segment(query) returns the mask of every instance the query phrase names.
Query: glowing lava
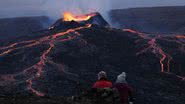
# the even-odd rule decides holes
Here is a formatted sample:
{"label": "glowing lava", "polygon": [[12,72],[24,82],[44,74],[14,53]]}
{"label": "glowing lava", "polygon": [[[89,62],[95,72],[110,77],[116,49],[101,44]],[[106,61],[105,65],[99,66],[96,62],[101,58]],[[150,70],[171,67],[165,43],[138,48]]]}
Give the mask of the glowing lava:
{"label": "glowing lava", "polygon": [[63,20],[66,21],[75,21],[79,22],[82,21],[86,21],[90,19],[92,17],[96,15],[95,13],[85,15],[77,16],[76,16],[69,12],[64,12],[63,17],[64,17]]}
{"label": "glowing lava", "polygon": [[[165,39],[159,35],[155,37],[151,37],[147,34],[137,31],[130,29],[123,29],[123,31],[128,32],[135,34],[141,38],[145,40],[147,40],[147,46],[149,46],[145,48],[140,51],[141,52],[136,53],[136,55],[139,55],[144,53],[148,51],[153,53],[154,54],[158,57],[159,57],[159,61],[161,68],[161,72],[162,72],[166,73],[171,74],[170,69],[170,63],[173,58],[171,57],[173,56],[171,56],[165,52],[163,48],[161,48],[159,44],[155,41],[158,39],[169,41],[175,42],[181,45],[180,50],[183,52],[185,52],[184,50],[185,44],[185,36],[183,35],[175,35],[176,38],[180,40],[175,40]],[[185,80],[185,77],[177,75],[175,75],[179,78],[183,80]]]}
{"label": "glowing lava", "polygon": [[[22,75],[29,78],[26,79],[26,81],[28,84],[28,89],[34,93],[39,96],[44,96],[45,94],[39,91],[38,91],[34,88],[33,87],[33,82],[39,80],[42,75],[43,72],[46,65],[46,63],[53,64],[55,63],[51,61],[48,55],[49,55],[53,48],[55,48],[55,44],[61,42],[68,41],[77,38],[77,37],[82,34],[76,31],[83,29],[92,27],[91,26],[91,24],[88,24],[84,26],[66,30],[66,31],[51,35],[52,36],[45,36],[41,38],[34,40],[24,41],[16,43],[14,43],[8,46],[2,47],[0,47],[0,57],[4,56],[8,54],[11,54],[11,52],[18,50],[27,48],[39,45],[44,44],[48,45],[48,48],[41,54],[40,59],[37,63],[23,70],[23,72],[18,73],[10,75],[8,75],[12,77],[10,78],[13,79],[17,76]],[[68,38],[63,38],[64,35],[67,35],[67,37]],[[66,34],[70,34],[68,35]],[[35,71],[37,72],[34,72]]]}
{"label": "glowing lava", "polygon": [[[90,28],[91,26],[91,24],[87,24],[87,25],[80,27],[70,29],[66,30],[66,31],[51,35],[42,37],[38,39],[25,41],[20,42],[11,44],[9,46],[1,47],[0,48],[0,57],[10,54],[14,51],[16,51],[43,44],[49,46],[41,54],[39,58],[39,61],[35,63],[31,66],[23,70],[23,72],[18,73],[10,75],[3,77],[3,79],[8,79],[13,82],[13,81],[17,79],[15,77],[20,75],[24,75],[22,76],[26,77],[24,81],[25,82],[28,84],[27,88],[35,94],[39,96],[43,96],[45,95],[43,92],[36,90],[35,86],[32,84],[36,81],[40,80],[44,72],[44,70],[47,65],[48,64],[56,66],[62,69],[62,71],[69,74],[73,74],[74,76],[78,76],[72,73],[69,73],[64,70],[63,65],[58,65],[60,64],[55,63],[50,59],[49,55],[55,47],[55,44],[62,42],[69,41],[74,39],[81,35],[78,31],[86,28]],[[143,33],[130,29],[123,29],[123,31],[126,31],[135,34],[141,38],[147,41],[146,45],[148,46],[136,54],[139,55],[140,55],[148,51],[152,52],[154,54],[158,57],[159,57],[159,63],[161,67],[161,72],[165,72],[166,71],[170,72],[170,62],[172,59],[172,57],[165,52],[165,50],[160,47],[156,40],[162,38],[159,36],[153,37],[149,37],[147,34]],[[67,12],[65,13],[64,14],[64,21],[85,21],[90,19],[91,17],[97,15],[95,14],[90,14],[82,16],[75,16],[72,14],[68,12]],[[179,35],[175,37],[179,39],[183,39],[185,38],[183,35]],[[181,42],[173,40],[174,41],[184,46],[183,42]],[[184,77],[179,76],[179,78],[184,79],[185,79]],[[84,41],[83,39],[82,42],[86,43],[85,39]],[[62,37],[65,35],[67,37]],[[167,70],[166,68],[167,66]]]}
{"label": "glowing lava", "polygon": [[[170,62],[172,58],[166,53],[164,51],[157,43],[156,40],[157,39],[162,37],[158,36],[153,38],[148,35],[144,33],[140,32],[130,29],[123,29],[123,31],[130,32],[134,34],[135,34],[143,39],[148,41],[147,43],[148,47],[144,48],[144,49],[137,53],[135,54],[138,55],[142,54],[144,53],[148,51],[149,51],[156,55],[157,57],[158,55],[160,59],[159,62],[161,66],[161,72],[165,72],[165,64],[167,67],[167,71],[170,71]],[[165,60],[167,60],[167,63],[165,63]]]}
{"label": "glowing lava", "polygon": [[183,39],[185,39],[185,35],[176,35],[176,38]]}

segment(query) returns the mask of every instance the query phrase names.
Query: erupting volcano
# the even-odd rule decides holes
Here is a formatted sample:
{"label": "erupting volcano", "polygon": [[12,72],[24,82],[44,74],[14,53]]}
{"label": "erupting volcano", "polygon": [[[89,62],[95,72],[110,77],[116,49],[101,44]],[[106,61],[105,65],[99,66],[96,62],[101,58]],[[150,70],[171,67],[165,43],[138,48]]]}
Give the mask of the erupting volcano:
{"label": "erupting volcano", "polygon": [[96,15],[96,13],[88,14],[87,15],[75,16],[71,13],[69,12],[64,12],[63,16],[65,17],[63,18],[65,22],[66,21],[78,21],[76,22],[86,21],[90,19],[91,18]]}
{"label": "erupting volcano", "polygon": [[[166,36],[155,34],[144,33],[130,29],[113,29],[99,13],[95,13],[79,16],[75,16],[69,12],[64,12],[64,18],[57,20],[50,28],[37,33],[43,35],[35,35],[30,38],[22,38],[12,42],[4,43],[0,48],[0,64],[1,68],[0,75],[0,86],[5,89],[7,86],[10,87],[8,91],[6,90],[0,91],[3,93],[9,93],[17,88],[16,93],[33,93],[39,96],[52,95],[71,95],[79,89],[75,88],[81,83],[86,83],[90,84],[90,79],[92,78],[96,79],[96,72],[103,69],[109,73],[112,81],[118,73],[124,71],[128,72],[137,87],[141,83],[147,86],[148,82],[155,83],[162,80],[166,84],[169,80],[159,73],[168,73],[168,77],[181,81],[185,79],[184,61],[185,55],[185,35],[180,35]],[[160,88],[165,86],[162,84],[155,87],[161,91]],[[168,88],[171,90],[175,85]],[[146,81],[142,82],[144,78]],[[177,81],[175,80],[171,82]]]}
{"label": "erupting volcano", "polygon": [[110,26],[106,20],[104,20],[104,18],[98,13],[92,13],[84,15],[79,16],[75,16],[71,13],[69,12],[65,12],[64,15],[64,17],[58,20],[52,25],[49,28],[50,30],[55,29],[55,30],[58,29],[58,30],[63,29],[69,26],[70,23],[71,24],[73,25],[70,25],[71,28],[74,27],[86,24],[94,24],[98,26],[108,27]]}

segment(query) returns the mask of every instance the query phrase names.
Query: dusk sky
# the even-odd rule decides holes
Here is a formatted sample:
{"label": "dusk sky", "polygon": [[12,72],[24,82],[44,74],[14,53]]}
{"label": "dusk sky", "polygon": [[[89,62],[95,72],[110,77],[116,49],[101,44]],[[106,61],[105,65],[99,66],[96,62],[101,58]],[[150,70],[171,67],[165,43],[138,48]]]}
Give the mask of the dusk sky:
{"label": "dusk sky", "polygon": [[23,16],[30,15],[42,15],[45,13],[52,15],[51,13],[57,14],[59,12],[70,9],[74,11],[75,8],[79,8],[83,11],[92,9],[93,10],[103,11],[112,9],[121,8],[141,7],[162,6],[173,6],[180,5],[184,6],[185,4],[185,0],[91,0],[93,1],[87,0],[76,0],[78,1],[70,0],[29,0],[31,1],[25,0],[1,0],[0,3],[0,18],[7,17]]}

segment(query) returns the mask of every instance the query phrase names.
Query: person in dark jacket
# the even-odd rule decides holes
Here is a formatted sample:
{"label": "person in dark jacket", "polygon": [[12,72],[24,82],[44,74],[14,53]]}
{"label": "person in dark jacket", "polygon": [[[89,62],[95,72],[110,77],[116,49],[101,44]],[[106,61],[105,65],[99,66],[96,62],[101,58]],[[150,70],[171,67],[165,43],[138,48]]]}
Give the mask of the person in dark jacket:
{"label": "person in dark jacket", "polygon": [[107,75],[105,71],[102,71],[98,73],[98,79],[95,83],[92,88],[112,88],[113,86],[112,82],[107,79]]}
{"label": "person in dark jacket", "polygon": [[118,91],[120,99],[122,104],[133,104],[133,99],[134,101],[133,94],[133,89],[127,84],[126,79],[126,74],[127,73],[123,72],[121,74],[117,76],[117,79],[115,84],[114,85],[114,89],[116,89]]}

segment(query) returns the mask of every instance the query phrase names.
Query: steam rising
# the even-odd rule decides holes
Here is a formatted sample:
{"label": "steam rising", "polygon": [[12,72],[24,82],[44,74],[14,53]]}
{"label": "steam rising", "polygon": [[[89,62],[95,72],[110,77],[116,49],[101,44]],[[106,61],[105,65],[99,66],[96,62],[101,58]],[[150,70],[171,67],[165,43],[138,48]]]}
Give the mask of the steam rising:
{"label": "steam rising", "polygon": [[183,0],[1,0],[0,3],[0,18],[13,17],[29,16],[42,15],[42,16],[45,15],[49,16],[53,18],[59,18],[61,17],[63,12],[65,11],[72,12],[72,13],[77,15],[81,14],[85,14],[91,12],[100,12],[105,18],[106,16],[107,11],[108,11],[112,9],[122,8],[139,7],[161,6],[166,6],[181,5],[185,5],[185,1]]}
{"label": "steam rising", "polygon": [[89,13],[94,12],[99,12],[105,16],[106,16],[106,13],[111,9],[110,0],[63,0],[51,1],[52,0],[45,2],[45,5],[43,6],[43,10],[47,12],[46,13],[50,16],[57,17],[57,18],[62,16],[64,12],[66,12],[67,11],[72,13],[76,15],[80,15]]}

